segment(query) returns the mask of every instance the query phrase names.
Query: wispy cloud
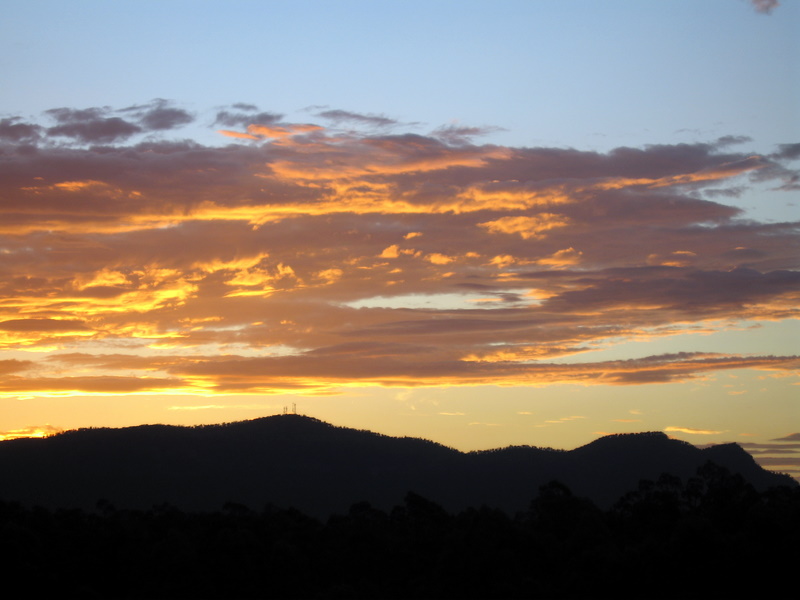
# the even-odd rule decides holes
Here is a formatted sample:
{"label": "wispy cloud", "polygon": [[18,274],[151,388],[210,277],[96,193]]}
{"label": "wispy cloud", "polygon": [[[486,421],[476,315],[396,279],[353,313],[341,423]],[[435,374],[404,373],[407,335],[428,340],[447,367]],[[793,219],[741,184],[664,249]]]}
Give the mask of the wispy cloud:
{"label": "wispy cloud", "polygon": [[725,432],[722,431],[710,430],[699,429],[686,427],[669,426],[664,428],[664,432],[672,432],[688,434],[695,435],[717,435]]}
{"label": "wispy cloud", "polygon": [[394,119],[380,115],[363,114],[339,109],[330,109],[318,112],[316,116],[333,121],[335,123],[341,123],[346,122],[380,128],[391,127],[399,123]]}
{"label": "wispy cloud", "polygon": [[781,4],[778,0],[751,0],[751,4],[757,12],[764,14],[769,14],[776,8]]}

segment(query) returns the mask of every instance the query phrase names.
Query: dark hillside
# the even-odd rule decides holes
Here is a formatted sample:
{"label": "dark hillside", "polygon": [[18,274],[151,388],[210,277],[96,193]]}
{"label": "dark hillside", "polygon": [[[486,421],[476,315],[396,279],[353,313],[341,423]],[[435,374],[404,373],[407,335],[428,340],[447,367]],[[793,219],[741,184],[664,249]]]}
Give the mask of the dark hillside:
{"label": "dark hillside", "polygon": [[143,509],[167,503],[186,511],[216,510],[231,501],[258,509],[268,504],[296,509],[320,517],[346,510],[353,502],[366,501],[386,511],[412,490],[452,511],[485,504],[511,512],[525,510],[542,485],[555,479],[602,506],[608,506],[643,479],[657,479],[664,471],[688,480],[709,459],[740,475],[761,491],[772,485],[793,485],[792,479],[764,471],[736,444],[702,450],[659,433],[608,436],[569,452],[531,447],[512,447],[490,451],[463,453],[426,440],[390,437],[371,432],[338,427],[308,417],[284,415],[222,425],[191,427],[153,425],[116,429],[89,429],[68,432],[44,439],[24,439],[0,442],[0,499],[41,506],[92,509],[101,498],[119,507]]}

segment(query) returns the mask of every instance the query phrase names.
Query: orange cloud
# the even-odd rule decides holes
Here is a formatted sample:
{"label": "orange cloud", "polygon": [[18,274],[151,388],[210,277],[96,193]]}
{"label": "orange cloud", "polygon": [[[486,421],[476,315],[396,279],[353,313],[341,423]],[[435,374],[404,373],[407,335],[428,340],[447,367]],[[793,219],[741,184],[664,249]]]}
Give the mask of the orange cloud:
{"label": "orange cloud", "polygon": [[[142,394],[328,393],[346,386],[642,384],[689,380],[717,370],[744,368],[784,374],[796,372],[796,356],[746,356],[721,347],[719,355],[674,354],[628,361],[593,361],[591,352],[623,340],[649,341],[678,332],[714,332],[739,322],[796,319],[800,295],[796,225],[743,220],[740,209],[716,201],[726,186],[791,177],[791,151],[761,157],[708,144],[624,148],[605,153],[474,144],[469,131],[441,130],[438,135],[393,134],[393,120],[335,110],[322,118],[366,124],[372,133],[335,133],[318,125],[283,123],[279,114],[240,111],[217,115],[229,144],[217,148],[182,139],[122,144],[132,132],[102,121],[48,139],[44,128],[31,153],[1,140],[0,197],[0,346],[11,358],[0,361],[0,393],[5,395]],[[587,360],[568,364],[547,361],[578,353]],[[157,120],[171,115],[154,106],[140,110]],[[70,125],[81,115],[66,109],[58,114]],[[111,143],[115,146],[87,148],[87,142]]]}
{"label": "orange cloud", "polygon": [[260,138],[259,136],[248,133],[239,132],[230,130],[218,130],[218,133],[225,136],[240,139],[259,140]]}
{"label": "orange cloud", "polygon": [[559,250],[548,257],[542,258],[536,261],[538,264],[556,267],[565,267],[577,264],[580,262],[582,253],[571,247],[565,249]]}
{"label": "orange cloud", "polygon": [[0,441],[31,437],[40,438],[60,433],[63,429],[53,426],[49,425],[37,426],[31,426],[20,429],[0,431]]}
{"label": "orange cloud", "polygon": [[477,224],[493,233],[516,234],[520,235],[524,239],[528,239],[543,236],[546,231],[556,228],[567,226],[570,220],[560,215],[549,213],[542,213],[535,216],[513,216],[503,217],[499,219]]}
{"label": "orange cloud", "polygon": [[452,257],[448,256],[441,253],[432,253],[425,257],[425,259],[433,264],[438,265],[445,265],[450,263],[456,260]]}
{"label": "orange cloud", "polygon": [[[43,396],[134,393],[268,394],[292,391],[321,392],[339,388],[380,385],[410,387],[427,386],[492,385],[548,385],[568,383],[590,385],[625,385],[688,380],[712,371],[748,368],[796,370],[800,367],[800,358],[682,355],[660,355],[636,360],[575,363],[565,364],[530,361],[532,354],[501,357],[484,361],[456,361],[437,358],[424,349],[380,344],[354,345],[344,351],[314,351],[296,355],[265,357],[224,356],[220,357],[185,356],[176,355],[150,359],[132,356],[53,355],[53,364],[63,361],[75,368],[92,366],[99,374],[66,377],[25,379],[13,376],[0,378],[0,395],[33,394]],[[102,368],[117,370],[125,368],[151,373],[162,372],[172,374],[167,377],[142,376],[130,377],[102,375]]]}

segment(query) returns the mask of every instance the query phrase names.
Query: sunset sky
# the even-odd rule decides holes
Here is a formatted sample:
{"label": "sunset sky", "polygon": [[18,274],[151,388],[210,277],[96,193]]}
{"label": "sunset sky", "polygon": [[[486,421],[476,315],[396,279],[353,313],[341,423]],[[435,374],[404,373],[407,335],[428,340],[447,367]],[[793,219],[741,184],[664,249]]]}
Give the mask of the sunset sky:
{"label": "sunset sky", "polygon": [[335,424],[434,440],[464,450],[523,444],[572,449],[605,434],[658,430],[696,445],[736,441],[770,469],[800,474],[800,1],[698,0],[304,1],[24,1],[4,2],[0,36],[0,439],[83,427],[219,423],[279,414],[287,407]]}

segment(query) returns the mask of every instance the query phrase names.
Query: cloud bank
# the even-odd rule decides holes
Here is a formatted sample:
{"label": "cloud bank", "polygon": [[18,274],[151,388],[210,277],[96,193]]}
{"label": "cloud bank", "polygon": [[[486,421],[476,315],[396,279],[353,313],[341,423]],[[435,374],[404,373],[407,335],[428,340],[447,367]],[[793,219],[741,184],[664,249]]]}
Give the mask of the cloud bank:
{"label": "cloud bank", "polygon": [[785,144],[766,156],[730,150],[732,137],[706,143],[620,148],[604,153],[559,148],[511,147],[476,143],[491,127],[441,127],[426,133],[408,133],[407,126],[385,116],[330,109],[315,114],[322,122],[296,123],[246,102],[218,108],[207,126],[220,132],[217,146],[165,135],[201,120],[172,102],[160,99],[126,107],[54,108],[34,119],[15,115],[0,119],[0,350],[19,353],[0,363],[1,395],[46,395],[148,393],[328,393],[347,386],[608,384],[619,385],[684,381],[724,369],[752,368],[779,373],[797,372],[799,357],[686,352],[622,360],[592,360],[591,353],[617,341],[723,329],[743,322],[797,319],[800,294],[798,222],[762,223],[719,201],[757,183],[785,191],[798,188],[797,144]]}

